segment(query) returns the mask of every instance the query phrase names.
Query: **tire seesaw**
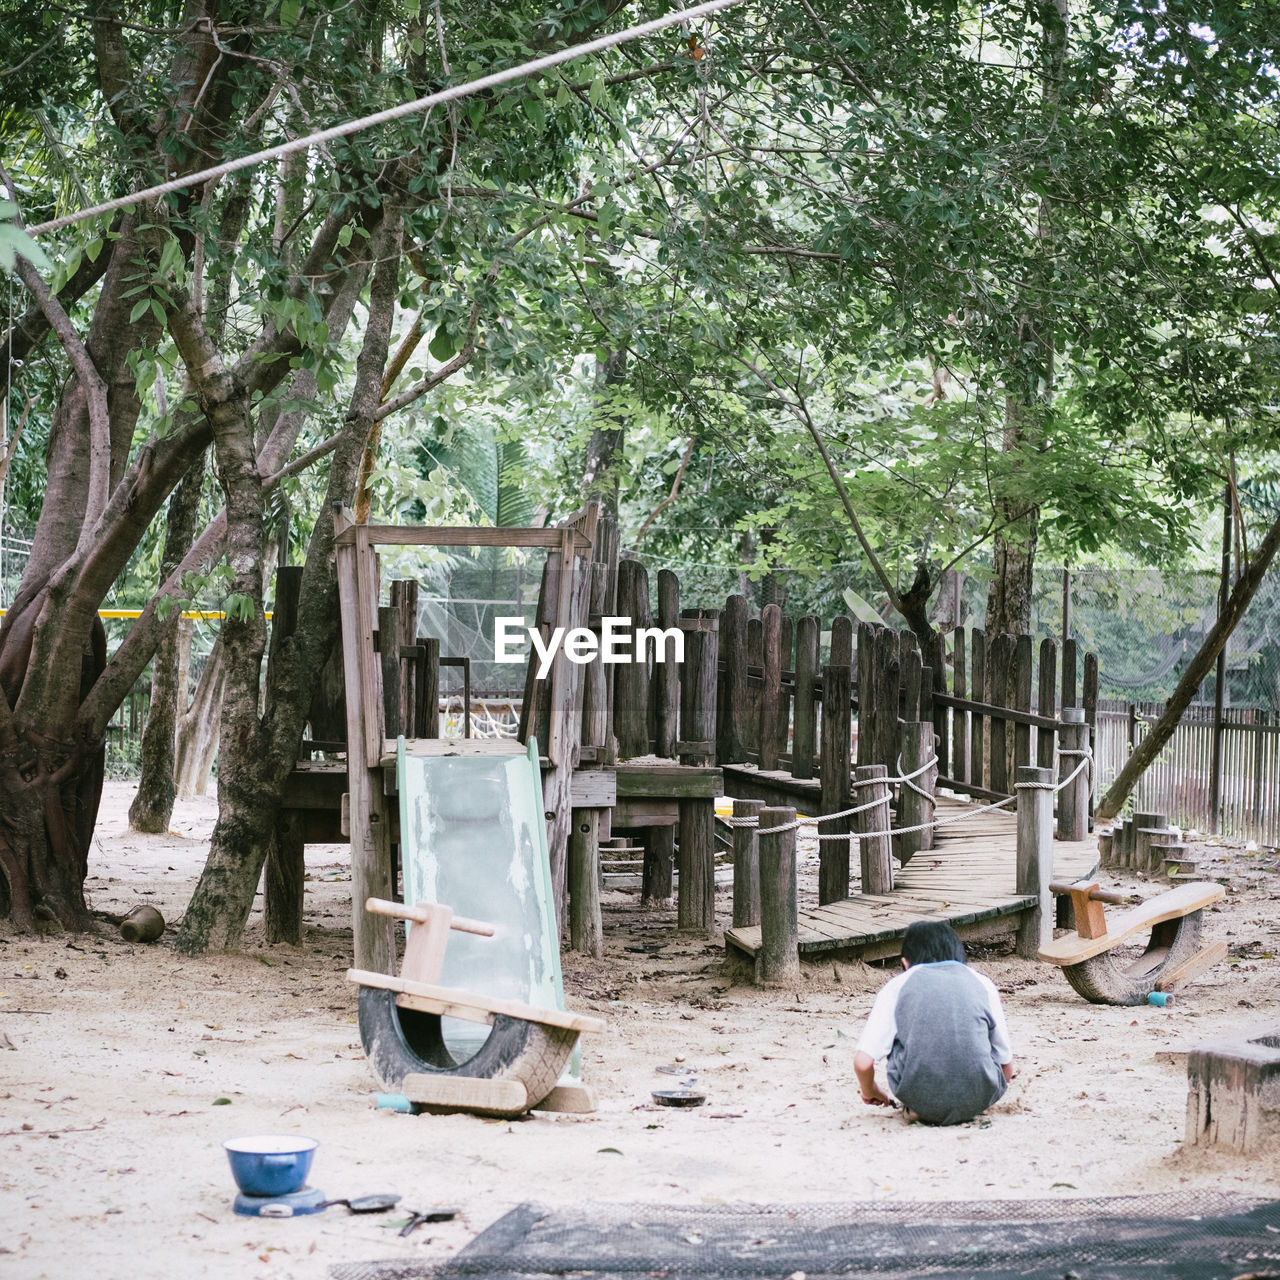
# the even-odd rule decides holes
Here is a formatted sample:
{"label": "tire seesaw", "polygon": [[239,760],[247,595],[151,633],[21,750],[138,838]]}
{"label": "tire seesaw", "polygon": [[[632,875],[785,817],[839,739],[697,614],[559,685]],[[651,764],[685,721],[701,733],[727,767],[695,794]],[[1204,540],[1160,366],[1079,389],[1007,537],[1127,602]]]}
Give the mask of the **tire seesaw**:
{"label": "tire seesaw", "polygon": [[[1213,882],[1188,883],[1106,918],[1103,903],[1124,904],[1131,900],[1119,893],[1101,890],[1097,883],[1085,880],[1069,884],[1050,883],[1050,891],[1071,897],[1076,931],[1045,944],[1038,952],[1038,959],[1060,966],[1072,987],[1089,1002],[1118,1005],[1145,1004],[1153,992],[1170,992],[1226,955],[1226,943],[1219,941],[1200,946],[1204,908],[1224,898],[1224,886]],[[1117,954],[1116,948],[1148,930],[1147,946],[1136,959],[1126,961]]]}
{"label": "tire seesaw", "polygon": [[[450,930],[492,937],[493,925],[453,915],[450,907],[434,904],[407,905],[370,897],[364,906],[367,912],[404,919],[413,923],[398,976],[357,969],[348,969],[347,978],[359,985],[358,1018],[362,1042],[369,1062],[386,1089],[401,1093],[425,1110],[470,1112],[511,1117],[533,1109],[583,1112],[595,1110],[592,1092],[579,1085],[556,1086],[582,1033],[603,1031],[604,1021],[587,1015],[539,1008],[516,1001],[437,985]],[[480,1048],[468,1059],[456,1062],[445,1044],[440,1020],[445,1016],[491,1025],[492,1030]]]}

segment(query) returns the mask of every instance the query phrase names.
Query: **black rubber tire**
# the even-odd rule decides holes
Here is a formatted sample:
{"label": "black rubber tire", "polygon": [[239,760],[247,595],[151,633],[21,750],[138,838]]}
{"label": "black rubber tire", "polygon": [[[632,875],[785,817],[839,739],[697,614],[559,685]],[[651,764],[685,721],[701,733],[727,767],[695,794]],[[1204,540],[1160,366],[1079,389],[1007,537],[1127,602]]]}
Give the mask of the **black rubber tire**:
{"label": "black rubber tire", "polygon": [[[395,1002],[395,991],[361,986],[358,1005],[359,1025],[365,1052],[378,1077],[389,1091],[399,1091],[407,1074],[421,1074],[490,1079],[512,1079],[523,1083],[530,1106],[543,1099],[555,1086],[576,1040],[577,1032],[496,1014],[488,1037],[473,1057],[455,1063],[443,1041],[440,1015],[399,1008]],[[525,1108],[499,1114],[521,1114]]]}
{"label": "black rubber tire", "polygon": [[1198,949],[1203,919],[1203,910],[1154,925],[1144,956],[1167,946],[1168,954],[1161,963],[1146,972],[1142,957],[1126,966],[1109,950],[1078,964],[1064,967],[1063,972],[1072,987],[1087,1000],[1093,1003],[1117,1005],[1135,1005],[1147,1003],[1163,972],[1189,958]]}

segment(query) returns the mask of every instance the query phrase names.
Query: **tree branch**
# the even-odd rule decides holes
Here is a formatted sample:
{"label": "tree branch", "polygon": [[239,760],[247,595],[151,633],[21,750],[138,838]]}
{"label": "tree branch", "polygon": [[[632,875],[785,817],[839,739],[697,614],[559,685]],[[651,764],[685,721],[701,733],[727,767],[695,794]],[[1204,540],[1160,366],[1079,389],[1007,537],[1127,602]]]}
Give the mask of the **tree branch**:
{"label": "tree branch", "polygon": [[691,436],[687,447],[674,478],[670,492],[653,510],[645,520],[636,534],[633,545],[637,547],[658,515],[674,503],[678,496],[682,480],[694,450],[696,437]]}

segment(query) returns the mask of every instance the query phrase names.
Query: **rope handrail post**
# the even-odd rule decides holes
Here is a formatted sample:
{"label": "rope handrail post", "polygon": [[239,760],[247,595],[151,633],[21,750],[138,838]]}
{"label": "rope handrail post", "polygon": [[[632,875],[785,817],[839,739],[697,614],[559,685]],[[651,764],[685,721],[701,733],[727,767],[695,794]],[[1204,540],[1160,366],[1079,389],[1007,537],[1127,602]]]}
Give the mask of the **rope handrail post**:
{"label": "rope handrail post", "polygon": [[1034,959],[1041,947],[1051,941],[1054,919],[1054,904],[1049,885],[1052,878],[1053,856],[1053,803],[1055,790],[1052,770],[1023,765],[1017,769],[1016,894],[1034,897],[1036,904],[1021,915],[1016,944],[1017,955]]}
{"label": "rope handrail post", "polygon": [[903,779],[898,818],[903,827],[922,827],[917,831],[905,831],[895,838],[893,851],[901,865],[905,865],[915,853],[931,849],[934,844],[934,831],[931,825],[934,819],[937,769],[934,726],[931,722],[920,721],[904,724],[901,731],[903,750],[898,771]]}
{"label": "rope handrail post", "polygon": [[889,770],[883,765],[868,765],[856,769],[856,780],[861,785],[870,784],[868,800],[870,807],[858,815],[855,830],[858,836],[862,894],[880,895],[889,893],[892,889],[890,790],[887,779]]}
{"label": "rope handrail post", "polygon": [[758,837],[760,884],[760,917],[761,939],[755,979],[759,985],[776,986],[792,984],[799,978],[797,877],[796,872],[796,812],[794,808],[764,807],[759,813],[760,833]]}
{"label": "rope handrail post", "polygon": [[1063,785],[1058,796],[1058,838],[1064,841],[1080,841],[1087,838],[1090,783],[1090,770],[1077,767],[1088,754],[1089,728],[1085,721],[1085,709],[1077,707],[1064,707],[1061,712],[1062,720],[1059,736],[1059,777]]}
{"label": "rope handrail post", "polygon": [[[733,830],[733,927],[748,927],[760,924],[760,877],[757,826],[734,822]],[[754,819],[758,825],[760,811],[765,807],[762,801],[734,799],[732,814],[734,819]]]}

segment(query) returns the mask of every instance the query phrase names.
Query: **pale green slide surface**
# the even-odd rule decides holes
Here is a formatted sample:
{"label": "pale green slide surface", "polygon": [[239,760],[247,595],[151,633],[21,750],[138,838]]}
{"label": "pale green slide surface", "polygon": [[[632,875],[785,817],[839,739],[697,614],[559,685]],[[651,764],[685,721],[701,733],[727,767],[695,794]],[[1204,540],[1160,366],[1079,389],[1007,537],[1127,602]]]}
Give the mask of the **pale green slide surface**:
{"label": "pale green slide surface", "polygon": [[[536,741],[529,740],[527,754],[507,756],[420,756],[407,754],[403,737],[397,751],[403,893],[405,903],[442,903],[458,915],[493,923],[496,934],[491,938],[451,931],[439,984],[552,1009],[565,1008]],[[487,1026],[445,1018],[444,1037],[453,1057],[468,1056],[486,1039]]]}

